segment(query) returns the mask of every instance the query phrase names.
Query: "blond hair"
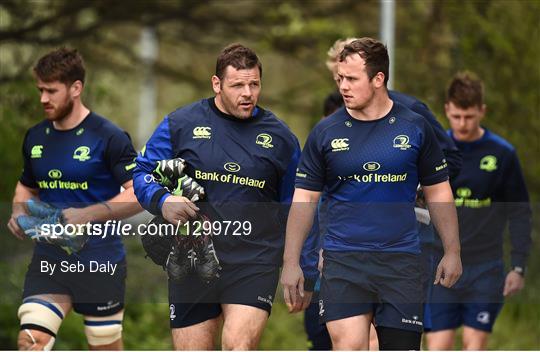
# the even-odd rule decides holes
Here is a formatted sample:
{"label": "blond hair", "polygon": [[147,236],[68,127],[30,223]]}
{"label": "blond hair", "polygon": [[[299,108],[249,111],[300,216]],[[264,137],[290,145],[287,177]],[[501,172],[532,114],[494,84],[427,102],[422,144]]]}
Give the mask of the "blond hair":
{"label": "blond hair", "polygon": [[334,74],[336,72],[340,54],[346,45],[350,44],[354,41],[360,39],[358,38],[351,37],[349,38],[336,40],[334,44],[330,48],[327,53],[327,58],[326,65],[329,70]]}

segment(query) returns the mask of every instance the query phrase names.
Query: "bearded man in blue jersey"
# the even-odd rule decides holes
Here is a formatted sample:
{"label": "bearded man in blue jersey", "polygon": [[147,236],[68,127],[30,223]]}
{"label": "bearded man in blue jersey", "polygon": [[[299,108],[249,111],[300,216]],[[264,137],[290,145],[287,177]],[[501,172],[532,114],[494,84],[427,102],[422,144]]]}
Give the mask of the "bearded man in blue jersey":
{"label": "bearded man in blue jersey", "polygon": [[[76,225],[97,224],[130,216],[142,210],[135,197],[132,186],[132,171],[136,154],[128,135],[109,121],[88,109],[81,100],[85,79],[85,70],[82,57],[77,51],[63,48],[51,52],[39,59],[34,71],[46,119],[28,130],[23,143],[24,169],[15,189],[12,214],[8,224],[10,231],[21,240],[27,236],[37,241],[24,283],[23,302],[18,311],[21,327],[17,346],[22,350],[51,350],[63,319],[72,309],[84,316],[85,331],[90,349],[123,349],[122,328],[126,271],[125,254],[121,238],[106,232],[94,237],[89,233],[68,235],[68,229]],[[50,235],[53,224],[61,228]]]}
{"label": "bearded man in blue jersey", "polygon": [[[448,133],[461,151],[463,156],[463,167],[459,175],[451,181],[459,217],[463,266],[463,275],[453,288],[434,287],[431,298],[431,308],[433,331],[427,335],[429,349],[449,350],[454,348],[456,329],[463,325],[463,348],[467,350],[485,350],[495,321],[503,305],[504,298],[518,293],[524,286],[525,269],[531,246],[531,212],[528,193],[515,148],[503,138],[481,125],[486,109],[484,102],[484,89],[482,81],[471,72],[461,72],[454,77],[448,87],[445,110],[451,129]],[[503,259],[503,233],[508,223],[511,240],[511,270],[505,274]],[[441,245],[439,241],[436,245],[436,254],[440,257]]]}
{"label": "bearded man in blue jersey", "polygon": [[335,349],[368,349],[370,321],[375,322],[381,349],[419,349],[422,329],[422,272],[419,262],[420,248],[414,208],[417,184],[422,184],[433,220],[445,245],[445,254],[438,266],[435,283],[451,287],[461,274],[460,253],[456,213],[443,154],[435,139],[433,131],[425,119],[388,97],[388,53],[383,44],[370,38],[361,38],[345,46],[340,56],[338,67],[339,87],[346,106],[319,123],[308,137],[297,172],[296,188],[288,221],[282,278],[285,300],[294,310],[306,305],[311,295],[304,291],[304,277],[299,261],[302,244],[312,225],[314,213],[322,191],[327,195],[328,208],[319,314],[327,326]]}
{"label": "bearded man in blue jersey", "polygon": [[[290,203],[294,187],[294,176],[300,153],[298,141],[287,126],[272,113],[257,105],[261,89],[262,66],[255,52],[241,44],[231,44],[219,54],[211,81],[215,96],[180,108],[167,115],[157,128],[138,157],[134,176],[135,192],[143,207],[173,224],[196,224],[193,220],[203,211],[215,227],[212,236],[213,245],[222,268],[217,279],[207,283],[193,272],[186,277],[180,278],[169,271],[170,324],[175,348],[185,350],[214,349],[219,327],[223,320],[222,349],[256,349],[270,313],[278,281],[284,240],[284,227],[279,220],[284,208],[280,205]],[[204,188],[205,202],[194,203],[184,196],[174,195],[157,183],[149,182],[159,160],[182,158],[186,166],[182,171]],[[181,254],[168,258],[180,266],[187,259]],[[240,223],[247,226],[236,234]],[[226,230],[227,223],[234,224]]]}

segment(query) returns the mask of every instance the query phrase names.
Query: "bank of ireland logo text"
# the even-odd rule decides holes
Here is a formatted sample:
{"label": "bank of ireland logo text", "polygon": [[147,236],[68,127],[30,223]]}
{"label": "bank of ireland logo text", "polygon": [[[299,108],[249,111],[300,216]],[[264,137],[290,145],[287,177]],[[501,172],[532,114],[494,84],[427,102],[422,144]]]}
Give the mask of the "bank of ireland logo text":
{"label": "bank of ireland logo text", "polygon": [[486,155],[481,159],[480,164],[480,169],[489,172],[491,172],[497,169],[497,159],[495,156],[491,155]]}
{"label": "bank of ireland logo text", "polygon": [[86,146],[81,146],[76,149],[75,150],[73,154],[73,159],[83,162],[90,159],[91,158],[89,154],[90,154],[90,148]]}
{"label": "bank of ireland logo text", "polygon": [[363,169],[370,172],[379,170],[381,166],[378,162],[367,162],[363,164]]}
{"label": "bank of ireland logo text", "polygon": [[31,150],[31,158],[40,158],[42,157],[43,145],[34,145]]}
{"label": "bank of ireland logo text", "polygon": [[239,164],[234,162],[226,162],[228,163],[224,164],[224,169],[230,172],[236,172],[240,171],[241,168]]}
{"label": "bank of ireland logo text", "polygon": [[393,141],[393,147],[402,150],[406,150],[410,148],[411,146],[409,143],[409,137],[406,135],[399,135],[395,137]]}
{"label": "bank of ireland logo text", "polygon": [[62,172],[60,170],[56,169],[51,169],[48,173],[49,178],[54,179],[60,179],[62,176]]}
{"label": "bank of ireland logo text", "polygon": [[210,139],[211,137],[211,127],[203,126],[198,126],[193,129],[193,139]]}
{"label": "bank of ireland logo text", "polygon": [[349,139],[347,138],[336,138],[338,139],[333,139],[331,142],[332,152],[346,151],[349,150]]}
{"label": "bank of ireland logo text", "polygon": [[272,142],[272,136],[266,133],[262,133],[256,136],[256,143],[257,145],[261,145],[264,148],[272,148],[274,147],[271,142]]}

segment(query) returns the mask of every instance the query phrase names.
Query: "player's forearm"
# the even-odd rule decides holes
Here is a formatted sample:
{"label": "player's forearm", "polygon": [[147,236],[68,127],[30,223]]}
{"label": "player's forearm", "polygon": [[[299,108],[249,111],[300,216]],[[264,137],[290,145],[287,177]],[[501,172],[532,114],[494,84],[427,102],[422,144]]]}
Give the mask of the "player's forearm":
{"label": "player's forearm", "polygon": [[510,209],[509,214],[509,230],[512,248],[511,251],[511,265],[513,266],[526,267],[527,260],[529,256],[531,247],[532,239],[531,235],[532,229],[532,215],[530,206],[528,202],[519,203],[507,204]]}
{"label": "player's forearm", "polygon": [[14,195],[12,203],[12,209],[13,213],[25,213],[26,211],[24,205],[25,202],[33,197],[37,196],[37,191],[27,187],[22,184],[19,181],[16,186]]}
{"label": "player's forearm", "polygon": [[433,223],[438,232],[442,242],[445,253],[460,253],[459,227],[457,217],[457,213],[451,189],[448,182],[442,183],[430,186],[424,186],[424,192],[426,200],[431,217]]}
{"label": "player's forearm", "polygon": [[312,192],[297,189],[293,198],[293,202],[290,209],[287,224],[284,257],[284,263],[291,263],[298,264],[300,259],[301,251],[306,238],[313,224],[313,220],[317,206],[320,193]]}
{"label": "player's forearm", "polygon": [[130,181],[123,185],[125,190],[109,200],[105,202],[95,204],[89,207],[88,210],[93,216],[93,221],[97,222],[101,222],[109,220],[120,220],[134,215],[142,211],[142,207],[136,199],[132,185],[132,181]]}

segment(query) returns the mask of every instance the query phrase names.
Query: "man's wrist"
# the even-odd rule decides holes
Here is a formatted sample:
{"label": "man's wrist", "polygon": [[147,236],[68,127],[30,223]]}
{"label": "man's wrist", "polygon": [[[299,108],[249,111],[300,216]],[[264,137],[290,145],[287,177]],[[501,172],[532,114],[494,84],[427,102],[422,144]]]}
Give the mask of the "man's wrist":
{"label": "man's wrist", "polygon": [[294,258],[294,256],[289,256],[285,257],[284,255],[283,262],[283,266],[287,266],[294,265],[292,266],[299,265],[297,266],[301,265],[299,263],[300,260],[298,256],[298,258]]}
{"label": "man's wrist", "polygon": [[514,272],[515,272],[523,277],[524,277],[525,273],[525,267],[519,266],[513,266],[511,270]]}

